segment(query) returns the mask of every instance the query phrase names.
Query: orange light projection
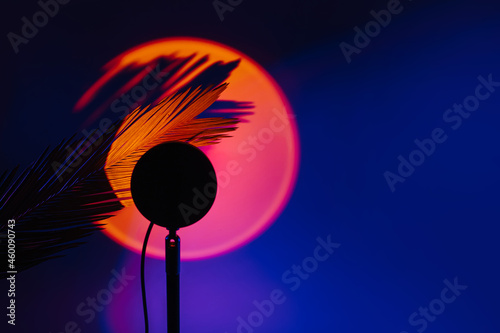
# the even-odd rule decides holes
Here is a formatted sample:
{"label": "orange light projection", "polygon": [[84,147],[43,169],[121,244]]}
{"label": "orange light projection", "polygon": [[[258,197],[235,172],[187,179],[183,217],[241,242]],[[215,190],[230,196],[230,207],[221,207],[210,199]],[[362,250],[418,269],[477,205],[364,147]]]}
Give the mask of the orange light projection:
{"label": "orange light projection", "polygon": [[[223,100],[249,101],[254,105],[253,114],[245,115],[237,130],[231,133],[232,137],[222,139],[220,143],[202,148],[214,165],[219,186],[215,202],[209,213],[199,222],[178,232],[183,242],[181,260],[191,260],[210,257],[229,252],[253,240],[271,225],[284,207],[292,191],[297,174],[299,149],[296,125],[291,108],[277,84],[258,64],[244,54],[219,43],[193,38],[168,38],[142,45],[123,53],[106,65],[106,72],[82,97],[77,107],[88,102],[99,88],[116,74],[127,68],[154,62],[157,58],[174,54],[184,58],[196,54],[190,61],[194,63],[207,54],[210,60],[228,62],[240,59],[240,63],[227,80],[229,85],[219,98]],[[108,219],[104,232],[115,241],[140,254],[145,233],[149,222],[132,206],[123,208],[115,217]],[[150,237],[147,254],[159,258],[164,258],[164,239],[167,233],[165,229],[155,227]],[[187,82],[206,67],[202,67],[179,80],[174,88],[164,92],[162,97],[166,97]],[[203,197],[192,205],[202,204]]]}

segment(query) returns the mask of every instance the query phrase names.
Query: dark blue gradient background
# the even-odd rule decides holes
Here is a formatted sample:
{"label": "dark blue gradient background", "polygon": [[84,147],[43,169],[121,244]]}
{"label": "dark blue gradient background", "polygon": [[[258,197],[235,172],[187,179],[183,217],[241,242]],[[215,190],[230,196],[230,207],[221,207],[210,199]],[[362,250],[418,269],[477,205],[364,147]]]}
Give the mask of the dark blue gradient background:
{"label": "dark blue gradient background", "polygon": [[[269,299],[272,290],[281,289],[286,299],[254,332],[471,332],[500,333],[499,243],[500,86],[455,130],[442,120],[445,111],[474,93],[480,75],[500,82],[500,4],[495,1],[402,1],[404,8],[348,65],[339,48],[339,42],[353,43],[355,25],[362,27],[371,19],[370,11],[386,8],[387,1],[273,2],[245,0],[220,22],[210,2],[151,1],[124,3],[73,0],[15,56],[5,37],[3,92],[7,94],[1,115],[0,154],[3,169],[32,162],[45,148],[76,132],[86,116],[69,112],[78,98],[100,74],[99,68],[112,57],[138,44],[162,37],[185,35],[216,40],[242,51],[260,63],[280,83],[296,114],[301,144],[301,162],[296,188],[287,207],[272,227],[259,238],[239,250],[217,258],[182,263],[182,332],[237,332],[237,317],[247,318],[256,309],[252,301]],[[139,272],[140,255],[127,251],[100,233],[85,245],[71,251],[63,258],[51,261],[17,275],[17,332],[64,332],[65,323],[75,320],[82,332],[143,332]],[[393,193],[382,175],[386,171],[397,172],[399,154],[407,157],[416,147],[413,140],[429,138],[433,129],[442,128],[448,137],[404,183],[398,183]],[[148,258],[146,271],[152,332],[165,332],[164,263]],[[342,245],[293,292],[281,275],[313,254],[317,237],[328,238]],[[454,280],[469,287],[425,328],[410,325],[408,316],[441,296],[445,279]],[[95,297],[122,268],[134,279],[87,324],[75,311],[87,297]],[[38,7],[32,0],[5,10],[7,31],[19,31],[20,17],[33,13]]]}

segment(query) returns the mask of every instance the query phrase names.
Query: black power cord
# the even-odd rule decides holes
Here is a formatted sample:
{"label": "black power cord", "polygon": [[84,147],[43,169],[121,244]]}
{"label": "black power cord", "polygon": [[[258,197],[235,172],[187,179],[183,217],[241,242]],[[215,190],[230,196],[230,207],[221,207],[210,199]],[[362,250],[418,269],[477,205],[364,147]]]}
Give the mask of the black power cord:
{"label": "black power cord", "polygon": [[154,223],[150,223],[146,233],[142,249],[141,258],[141,281],[142,297],[144,314],[145,328],[145,333],[149,333],[149,327],[146,296],[145,279],[145,257],[148,240],[153,227]]}

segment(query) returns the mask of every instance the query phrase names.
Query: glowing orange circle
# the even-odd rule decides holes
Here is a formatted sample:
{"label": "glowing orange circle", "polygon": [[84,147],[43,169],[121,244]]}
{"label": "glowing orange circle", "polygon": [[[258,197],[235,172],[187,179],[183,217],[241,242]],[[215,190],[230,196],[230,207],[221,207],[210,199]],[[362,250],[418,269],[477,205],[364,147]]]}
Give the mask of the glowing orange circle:
{"label": "glowing orange circle", "polygon": [[[193,62],[207,54],[211,61],[221,61],[228,62],[241,58],[241,62],[228,79],[229,86],[219,98],[224,100],[251,101],[254,105],[253,114],[245,117],[246,122],[241,123],[231,138],[225,138],[219,144],[204,149],[216,169],[219,186],[216,200],[211,210],[200,222],[179,231],[182,242],[181,259],[189,260],[211,257],[231,251],[251,241],[267,229],[282,210],[292,191],[297,173],[299,148],[296,124],[288,102],[276,83],[258,64],[244,54],[221,44],[205,40],[190,38],[170,38],[156,41],[139,46],[120,55],[107,65],[110,74],[130,65],[146,64],[160,56],[174,53],[182,57],[198,53]],[[142,217],[135,207],[126,207],[113,218],[108,219],[104,233],[119,243],[132,250],[140,253],[144,236],[149,222]],[[148,246],[148,255],[160,258],[164,258],[164,241],[166,230],[155,226],[151,235]]]}

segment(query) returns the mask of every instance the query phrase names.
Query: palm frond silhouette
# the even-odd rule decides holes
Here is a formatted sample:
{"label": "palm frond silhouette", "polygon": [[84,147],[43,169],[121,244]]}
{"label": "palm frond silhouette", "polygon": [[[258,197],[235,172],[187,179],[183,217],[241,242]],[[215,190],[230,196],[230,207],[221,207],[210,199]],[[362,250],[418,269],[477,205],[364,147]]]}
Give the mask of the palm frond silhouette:
{"label": "palm frond silhouette", "polygon": [[17,168],[0,176],[0,235],[2,242],[0,257],[7,258],[7,240],[8,220],[13,218],[16,222],[14,230],[16,247],[15,265],[1,270],[0,277],[5,278],[8,270],[22,271],[48,260],[62,255],[62,251],[83,244],[81,239],[104,227],[102,222],[127,205],[131,205],[130,178],[135,163],[148,149],[160,143],[171,141],[189,142],[197,146],[215,144],[235,130],[239,120],[235,118],[214,117],[206,118],[196,118],[215,101],[228,85],[222,85],[183,90],[153,106],[139,107],[105,133],[99,135],[95,132],[84,138],[73,137],[42,153],[39,158],[22,172]]}

